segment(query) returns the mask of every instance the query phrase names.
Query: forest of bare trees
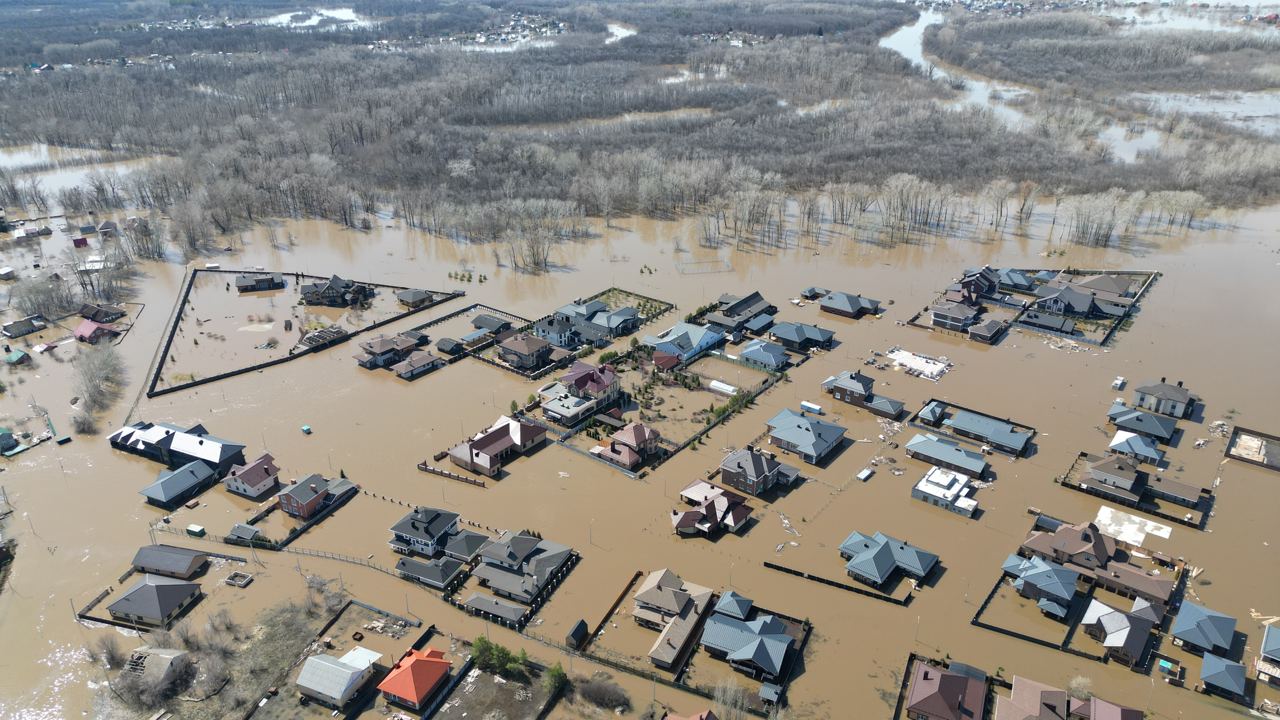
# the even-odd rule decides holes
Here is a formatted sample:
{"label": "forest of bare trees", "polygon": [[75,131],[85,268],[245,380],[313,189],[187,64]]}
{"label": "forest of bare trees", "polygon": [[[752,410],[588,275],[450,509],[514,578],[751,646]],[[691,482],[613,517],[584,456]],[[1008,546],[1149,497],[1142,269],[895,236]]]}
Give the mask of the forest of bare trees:
{"label": "forest of bare trees", "polygon": [[[1036,123],[1013,130],[983,108],[941,105],[953,91],[874,42],[878,34],[915,17],[909,7],[873,3],[778,7],[724,3],[715,17],[682,0],[640,4],[536,5],[538,11],[570,18],[576,24],[551,47],[479,54],[454,47],[408,44],[391,53],[361,45],[373,36],[403,38],[433,2],[387,17],[391,4],[370,2],[356,8],[382,19],[371,28],[288,34],[283,46],[265,49],[279,29],[255,27],[191,31],[188,46],[202,46],[208,34],[249,52],[176,54],[171,64],[96,65],[9,78],[0,110],[0,143],[43,142],[160,157],[127,174],[95,170],[81,186],[51,192],[29,177],[0,176],[0,202],[42,210],[54,205],[73,213],[129,207],[169,219],[167,230],[129,237],[123,247],[135,258],[160,258],[167,238],[188,254],[267,217],[319,217],[357,228],[369,226],[375,211],[391,210],[410,225],[464,240],[498,243],[513,266],[545,268],[550,244],[585,233],[584,216],[708,214],[706,237],[783,243],[791,232],[811,237],[822,213],[845,223],[873,207],[894,230],[942,229],[975,212],[993,226],[1021,217],[1039,196],[1191,193],[1205,205],[1242,205],[1280,194],[1280,149],[1222,127],[1178,119],[1179,148],[1130,164],[1115,162],[1093,142],[1108,116],[1090,101],[1044,92],[1027,108]],[[1059,32],[1080,22],[1101,42],[1111,35],[1102,22],[1055,15],[1018,20],[956,22],[956,37],[981,30],[995,48],[1003,38]],[[695,34],[724,26],[723,18],[772,36],[767,44],[740,47],[702,41]],[[631,20],[640,33],[606,45],[598,32],[605,18]],[[126,53],[138,32],[119,19],[108,33]],[[796,197],[801,210],[793,228],[783,216]],[[445,23],[473,21],[474,7]],[[1222,52],[1264,51],[1232,44]],[[177,42],[161,31],[152,41]]]}

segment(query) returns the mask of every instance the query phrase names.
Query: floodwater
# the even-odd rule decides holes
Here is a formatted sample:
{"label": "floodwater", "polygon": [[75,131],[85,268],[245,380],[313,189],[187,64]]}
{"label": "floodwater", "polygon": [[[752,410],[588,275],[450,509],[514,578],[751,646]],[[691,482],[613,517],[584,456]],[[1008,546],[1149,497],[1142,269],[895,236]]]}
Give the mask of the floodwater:
{"label": "floodwater", "polygon": [[89,149],[67,148],[40,143],[34,143],[26,145],[0,147],[0,169],[10,172],[21,172],[30,168],[81,162],[102,156],[99,151]]}
{"label": "floodwater", "polygon": [[1274,136],[1280,133],[1280,92],[1214,92],[1206,93],[1133,94],[1134,98],[1149,102],[1165,113],[1177,112],[1208,115],[1218,118],[1229,124],[1266,135]]}
{"label": "floodwater", "polygon": [[[821,243],[757,252],[699,246],[700,222],[617,219],[594,238],[557,247],[551,273],[529,275],[498,264],[492,247],[456,243],[389,226],[362,233],[311,220],[281,223],[299,244],[273,245],[262,228],[246,235],[242,250],[199,260],[239,267],[344,275],[392,284],[468,292],[467,296],[385,328],[393,333],[476,301],[535,318],[574,298],[613,285],[678,303],[668,322],[724,292],[759,290],[780,308],[779,319],[813,322],[835,330],[839,345],[798,367],[747,410],[640,481],[554,445],[512,463],[505,478],[483,489],[420,473],[414,465],[493,419],[540,385],[468,358],[410,384],[354,366],[351,343],[256,373],[149,400],[138,396],[183,282],[185,267],[170,262],[144,265],[131,312],[133,327],[118,347],[128,365],[128,388],[103,421],[105,431],[131,420],[203,422],[211,432],[274,454],[286,477],[343,472],[368,490],[295,544],[394,566],[386,529],[412,504],[440,505],[488,528],[531,528],[585,556],[528,630],[558,642],[577,619],[597,622],[634,571],[670,567],[691,583],[742,592],[769,609],[812,620],[816,630],[789,694],[792,718],[887,717],[908,652],[929,653],[1062,685],[1077,673],[1089,676],[1098,695],[1149,709],[1153,718],[1229,718],[1236,712],[1227,703],[970,626],[969,619],[1031,524],[1028,505],[1069,520],[1091,520],[1101,503],[1050,483],[1081,450],[1100,451],[1113,377],[1184,379],[1206,403],[1203,421],[1181,421],[1184,433],[1165,475],[1205,486],[1218,483],[1216,513],[1205,532],[1176,527],[1168,539],[1148,538],[1150,546],[1207,569],[1193,590],[1204,603],[1238,618],[1252,649],[1261,641],[1260,616],[1280,615],[1280,577],[1263,569],[1280,565],[1276,474],[1222,458],[1223,439],[1193,448],[1218,418],[1273,432],[1280,424],[1274,389],[1275,334],[1255,330],[1280,324],[1273,288],[1280,265],[1276,230],[1280,207],[1218,218],[1203,229],[1148,236],[1107,249],[1049,244],[1047,208],[1024,234],[964,234],[889,245],[830,232]],[[4,462],[0,480],[16,510],[6,529],[20,544],[0,605],[0,717],[43,720],[96,713],[101,674],[82,650],[107,629],[85,627],[72,620],[72,609],[113,584],[162,512],[144,505],[137,493],[161,468],[110,449],[104,437],[77,437],[68,446],[44,445]],[[966,267],[984,264],[1023,267],[1134,268],[1164,273],[1114,347],[1074,352],[1018,332],[991,348],[900,325]],[[982,516],[970,521],[909,498],[910,487],[928,468],[876,440],[883,428],[870,414],[831,402],[817,388],[821,380],[894,345],[951,360],[956,366],[937,384],[891,371],[871,371],[879,392],[916,408],[933,396],[1036,426],[1036,453],[1020,460],[994,459],[995,482],[977,493]],[[752,441],[775,412],[815,400],[858,441],[780,500],[754,503],[759,522],[746,535],[709,542],[672,536],[668,515],[681,488],[717,464],[724,449]],[[599,669],[447,607],[432,593],[365,567],[315,557],[259,552],[254,584],[242,590],[203,580],[214,595],[191,613],[195,625],[223,606],[249,626],[261,611],[303,593],[299,572],[336,578],[360,599],[466,637],[483,634],[581,674]],[[905,609],[766,570],[765,559],[839,579],[844,571],[835,547],[853,530],[886,532],[938,553],[946,572]],[[7,371],[0,412],[6,418],[30,417],[37,402],[61,431],[71,418],[73,342],[31,370]],[[787,302],[811,284],[893,301],[882,319],[849,321]],[[215,487],[198,508],[173,514],[175,528],[197,521],[219,535],[254,509]],[[653,697],[686,715],[707,706],[697,698],[615,673],[639,710]],[[903,476],[882,469],[866,484],[852,478],[875,457],[893,457]],[[699,655],[698,681],[711,683],[728,668]],[[684,275],[678,269],[714,260],[725,272]],[[450,279],[457,269],[488,275],[484,284]],[[239,316],[234,294],[226,294],[222,314]],[[202,542],[161,534],[160,540],[200,546]],[[3,264],[25,265],[4,245]]]}

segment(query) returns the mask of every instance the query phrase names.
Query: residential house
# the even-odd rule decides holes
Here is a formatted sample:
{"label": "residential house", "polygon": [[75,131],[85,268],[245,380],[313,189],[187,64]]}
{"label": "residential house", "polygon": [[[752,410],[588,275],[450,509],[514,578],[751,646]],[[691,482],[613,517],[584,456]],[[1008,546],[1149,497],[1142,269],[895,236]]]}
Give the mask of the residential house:
{"label": "residential house", "polygon": [[119,598],[106,607],[112,619],[131,624],[158,627],[167,629],[178,616],[202,595],[198,584],[175,578],[149,574],[145,575]]}
{"label": "residential house", "polygon": [[381,659],[382,654],[358,645],[339,658],[324,654],[311,655],[303,664],[295,684],[301,695],[325,706],[340,710],[355,696],[375,673],[377,661]]}
{"label": "residential house", "polygon": [[1009,324],[1007,320],[989,318],[975,323],[968,328],[967,332],[970,339],[985,344],[995,344],[1008,328]]}
{"label": "residential house", "polygon": [[790,359],[784,347],[778,344],[756,338],[747,343],[739,353],[738,358],[744,362],[772,372],[780,372],[789,364]]}
{"label": "residential house", "polygon": [[678,535],[684,537],[700,535],[707,537],[713,537],[723,531],[737,533],[745,527],[751,516],[753,511],[742,496],[702,481],[696,481],[681,495],[688,501],[694,485],[706,485],[705,489],[697,489],[698,498],[690,503],[695,507],[682,511],[673,509],[671,516],[673,531]]}
{"label": "residential house", "polygon": [[244,445],[218,438],[208,433],[203,425],[197,424],[187,429],[167,423],[137,422],[113,432],[108,438],[112,447],[176,468],[197,460],[205,463],[215,470],[215,475],[222,478],[235,464],[245,464]]}
{"label": "residential house", "polygon": [[518,333],[498,344],[498,354],[501,360],[517,370],[537,370],[547,365],[551,358],[552,345],[546,341],[526,333]]}
{"label": "residential house", "polygon": [[933,466],[913,488],[910,496],[914,498],[963,516],[971,518],[977,510],[978,504],[972,496],[971,477],[951,470]]}
{"label": "residential house", "polygon": [[821,298],[819,302],[821,311],[850,318],[859,318],[865,314],[878,315],[881,311],[881,303],[877,300],[845,292],[832,292]]}
{"label": "residential house", "polygon": [[699,326],[681,321],[657,336],[645,336],[640,342],[646,346],[654,349],[655,355],[659,352],[669,354],[682,363],[690,361],[720,343],[726,337],[723,331],[710,325]]}
{"label": "residential house", "polygon": [[1274,685],[1280,684],[1280,626],[1269,625],[1264,628],[1263,637],[1255,663],[1255,668],[1260,681]]}
{"label": "residential house", "polygon": [[1144,714],[1141,710],[1120,706],[1095,696],[1085,699],[1075,699],[1063,690],[1019,676],[1014,676],[1010,696],[997,695],[994,720],[1143,720]]}
{"label": "residential house", "polygon": [[1105,457],[1086,455],[1085,459],[1090,478],[1100,483],[1132,492],[1139,483],[1140,477],[1137,460],[1124,455],[1110,454]]}
{"label": "residential house", "polygon": [[173,509],[185,503],[218,481],[213,469],[206,463],[199,461],[192,461],[176,469],[162,471],[156,481],[139,491],[146,499],[148,503],[167,509]]}
{"label": "residential house", "polygon": [[843,371],[839,375],[827,377],[820,386],[837,400],[862,408],[876,415],[895,420],[902,414],[904,407],[902,402],[873,393],[873,379],[857,371]]}
{"label": "residential house", "polygon": [[435,508],[419,506],[413,509],[390,528],[392,535],[390,546],[396,552],[406,554],[415,553],[431,557],[442,551],[445,541],[459,532],[459,514]]}
{"label": "residential house", "polygon": [[542,443],[546,435],[545,428],[502,415],[491,427],[450,449],[449,458],[455,465],[471,472],[493,477],[499,473],[504,462],[513,456],[527,452]]}
{"label": "residential house", "polygon": [[512,322],[509,320],[492,315],[493,314],[482,313],[472,319],[472,324],[475,329],[484,331],[488,334],[495,335],[508,331],[512,328]]}
{"label": "residential house", "polygon": [[76,340],[90,344],[95,344],[100,340],[104,338],[113,338],[121,334],[114,326],[103,324],[87,319],[83,319],[77,326],[73,333]]}
{"label": "residential house", "polygon": [[742,331],[747,323],[759,315],[770,315],[777,312],[777,308],[758,293],[754,291],[744,297],[725,293],[719,299],[717,308],[707,313],[703,319],[709,324],[722,330],[726,333],[734,333]]}
{"label": "residential house", "polygon": [[278,485],[279,468],[275,463],[272,454],[264,453],[252,462],[245,465],[234,465],[223,479],[223,483],[229,492],[251,498],[258,498],[275,489]]}
{"label": "residential house", "polygon": [[1192,414],[1197,400],[1180,380],[1175,384],[1168,384],[1163,376],[1158,383],[1146,384],[1135,388],[1135,405],[1150,411],[1175,418],[1186,418]]}
{"label": "residential house", "polygon": [[421,332],[409,330],[390,337],[382,334],[359,344],[360,352],[353,356],[359,366],[368,369],[388,368],[405,360],[413,353],[429,343],[429,337]]}
{"label": "residential house", "polygon": [[1127,553],[1120,548],[1116,539],[1102,532],[1095,523],[1077,524],[1062,523],[1051,530],[1032,529],[1020,548],[1020,553],[1060,563],[1083,576],[1086,581],[1122,596],[1141,598],[1162,608],[1168,606],[1177,585],[1171,576],[1153,574],[1127,562]]}
{"label": "residential house", "polygon": [[995,295],[999,287],[1000,279],[999,272],[985,264],[982,268],[974,269],[967,269],[957,283],[961,293],[960,297],[963,304],[978,306],[981,298]]}
{"label": "residential house", "polygon": [[1241,664],[1215,654],[1204,654],[1200,675],[1200,679],[1206,693],[1217,695],[1242,704],[1249,704],[1245,666]]}
{"label": "residential house", "polygon": [[756,336],[760,336],[764,334],[771,328],[775,321],[775,316],[771,314],[760,314],[745,323],[743,329],[749,334]]}
{"label": "residential house", "polygon": [[[921,412],[921,420],[936,427],[945,427],[958,436],[979,441],[993,448],[1017,457],[1025,453],[1035,432],[1021,429],[1007,421],[983,414],[950,406],[941,401],[931,400]],[[937,418],[930,423],[929,417]]]}
{"label": "residential house", "polygon": [[1102,644],[1107,657],[1131,667],[1140,665],[1145,654],[1154,624],[1150,619],[1113,608],[1096,599],[1091,599],[1080,622],[1080,626],[1087,635]]}
{"label": "residential house", "polygon": [[847,561],[846,570],[850,577],[881,590],[895,578],[901,575],[917,580],[925,579],[937,564],[939,556],[880,532],[870,536],[854,530],[841,544],[839,550],[841,557]]}
{"label": "residential house", "polygon": [[282,273],[260,274],[256,273],[252,274],[244,273],[237,275],[235,282],[236,289],[240,293],[277,290],[285,288],[286,284]]}
{"label": "residential house", "polygon": [[376,292],[372,286],[356,282],[334,275],[327,280],[301,285],[301,298],[303,303],[307,305],[320,305],[334,307],[348,307],[360,304],[372,299]]}
{"label": "residential house", "polygon": [[923,660],[917,660],[914,664],[905,702],[905,717],[909,720],[982,720],[985,716],[987,685],[985,677],[979,673],[965,674],[947,669]]}
{"label": "residential house", "polygon": [[419,582],[435,589],[444,590],[458,576],[465,564],[461,561],[450,557],[437,558],[425,562],[406,557],[399,559],[396,565],[396,570],[400,577],[409,580]]}
{"label": "residential house", "polygon": [[1163,461],[1164,453],[1157,446],[1155,441],[1142,435],[1124,430],[1118,430],[1110,442],[1108,448],[1110,452],[1133,458],[1141,462],[1157,465]]}
{"label": "residential house", "polygon": [[628,470],[636,468],[659,450],[660,436],[658,431],[634,420],[610,435],[608,444],[595,446],[589,451],[593,455]]}
{"label": "residential house", "polygon": [[1059,564],[1036,556],[1025,558],[1012,553],[1006,560],[1002,567],[1003,572],[1013,578],[1013,587],[1023,597],[1036,601],[1039,608],[1045,614],[1060,620],[1065,619],[1076,592],[1079,573],[1068,569]]}
{"label": "residential house", "polygon": [[1018,319],[1018,323],[1037,329],[1046,330],[1065,335],[1075,335],[1075,321],[1060,315],[1046,314],[1030,310],[1023,313]]}
{"label": "residential house", "polygon": [[354,485],[345,479],[329,480],[317,474],[312,474],[301,480],[292,483],[276,495],[280,510],[293,517],[304,520],[308,520],[356,489]]}
{"label": "residential house", "polygon": [[551,315],[534,324],[533,331],[535,335],[561,348],[573,349],[587,343],[597,347],[606,345],[611,339],[633,333],[639,326],[642,318],[634,307],[628,306],[612,310],[601,300],[583,301],[579,300],[559,308]]}
{"label": "residential house", "polygon": [[443,651],[433,648],[428,648],[424,651],[410,649],[395,664],[387,675],[379,684],[377,688],[388,702],[414,711],[425,711],[429,700],[448,678],[452,665]]}
{"label": "residential house", "polygon": [[86,303],[82,305],[78,312],[79,316],[85,319],[92,320],[99,323],[106,324],[114,322],[120,319],[126,315],[126,311],[122,308],[117,306],[104,304],[102,305]]}
{"label": "residential house", "polygon": [[910,457],[934,465],[952,470],[979,479],[987,472],[988,464],[983,455],[963,448],[956,442],[927,434],[917,434],[905,446],[906,454]]}
{"label": "residential house", "polygon": [[1126,406],[1123,402],[1118,401],[1112,405],[1108,413],[1108,421],[1118,429],[1139,434],[1159,442],[1168,443],[1177,432],[1177,421],[1167,416],[1159,415]]}
{"label": "residential house", "polygon": [[457,340],[452,338],[442,338],[436,342],[437,349],[441,352],[447,355],[454,356],[458,355],[466,350],[465,346]]}
{"label": "residential house", "polygon": [[799,352],[806,352],[815,348],[829,349],[834,341],[834,332],[810,324],[790,322],[785,322],[774,325],[770,332],[770,337],[788,349]]}
{"label": "residential house", "polygon": [[104,237],[116,234],[119,230],[118,224],[110,219],[101,223],[97,228],[99,233]]}
{"label": "residential house", "polygon": [[403,380],[412,380],[443,367],[446,363],[443,359],[426,350],[418,350],[412,352],[403,360],[391,366],[390,370]]}
{"label": "residential house", "polygon": [[801,297],[807,300],[817,300],[831,292],[831,291],[825,288],[814,286],[810,286],[802,290]]}
{"label": "residential house", "polygon": [[930,307],[931,324],[935,327],[956,332],[965,332],[977,321],[980,310],[975,307],[956,302],[944,302]]}
{"label": "residential house", "polygon": [[574,553],[569,547],[542,539],[526,531],[517,532],[505,531],[493,542],[480,551],[480,563],[472,573],[487,588],[496,595],[530,605],[570,561]]}
{"label": "residential house", "polygon": [[121,669],[121,673],[141,678],[140,686],[145,687],[168,687],[191,667],[192,663],[187,651],[170,648],[159,648],[146,645],[134,649]]}
{"label": "residential house", "polygon": [[1127,315],[1133,303],[1131,295],[1114,292],[1102,278],[1107,276],[1071,276],[1064,273],[1036,288],[1035,293],[1038,299],[1033,302],[1033,308],[1053,314],[1086,317],[1115,318]]}
{"label": "residential house", "polygon": [[7,338],[13,339],[25,336],[46,329],[47,324],[41,315],[31,315],[3,324],[0,328],[0,332]]}
{"label": "residential house", "polygon": [[727,661],[734,669],[756,679],[771,683],[785,677],[784,671],[792,654],[795,638],[788,634],[786,624],[774,615],[760,611],[748,599],[730,592],[723,596],[705,623],[700,642],[702,648],[713,657]]}
{"label": "residential house", "polygon": [[770,444],[785,452],[795,453],[806,463],[817,465],[843,444],[846,429],[840,426],[800,412],[784,409],[767,422]]}
{"label": "residential house", "polygon": [[567,426],[573,426],[590,416],[610,407],[620,396],[620,387],[617,372],[609,365],[596,366],[580,361],[574,361],[569,370],[558,382],[549,384],[539,390],[543,400],[541,407],[545,417]]}
{"label": "residential house", "polygon": [[745,448],[733,450],[724,457],[719,466],[721,482],[735,489],[757,496],[768,492],[777,486],[789,487],[795,484],[800,478],[799,470],[792,466],[779,462],[774,453],[769,453],[748,444]]}
{"label": "residential house", "polygon": [[1237,620],[1232,617],[1187,600],[1178,611],[1171,630],[1175,644],[1198,652],[1224,655],[1230,653],[1233,646]]}
{"label": "residential house", "polygon": [[684,655],[704,613],[709,607],[712,594],[710,589],[683,581],[679,576],[665,568],[648,573],[633,596],[633,619],[642,626],[659,631],[659,635],[647,654],[654,665],[663,669],[670,669]]}
{"label": "residential house", "polygon": [[18,366],[26,364],[30,362],[30,354],[21,349],[14,348],[9,353],[4,356],[4,360],[7,365],[14,366]]}
{"label": "residential house", "polygon": [[1035,287],[1035,282],[1031,274],[1021,270],[1009,268],[1002,268],[997,270],[998,278],[998,285],[1000,290],[1028,293],[1033,291]]}
{"label": "residential house", "polygon": [[410,309],[419,309],[432,303],[435,298],[434,294],[426,290],[420,289],[404,289],[396,292],[397,301],[402,305]]}
{"label": "residential house", "polygon": [[158,575],[186,580],[190,579],[208,564],[209,556],[196,550],[163,544],[154,544],[141,547],[136,553],[132,561],[132,565],[135,571],[145,574]]}

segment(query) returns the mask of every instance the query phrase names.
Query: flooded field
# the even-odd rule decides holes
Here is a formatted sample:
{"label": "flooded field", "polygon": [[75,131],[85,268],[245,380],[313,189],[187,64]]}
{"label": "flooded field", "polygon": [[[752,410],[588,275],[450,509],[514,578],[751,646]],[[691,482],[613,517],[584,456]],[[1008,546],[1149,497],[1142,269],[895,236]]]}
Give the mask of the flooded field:
{"label": "flooded field", "polygon": [[[468,358],[408,384],[354,367],[351,342],[255,373],[148,400],[140,393],[189,268],[175,262],[140,264],[129,332],[117,348],[128,366],[128,389],[103,419],[104,431],[138,420],[206,423],[211,433],[244,443],[248,457],[269,449],[287,477],[345,474],[366,491],[298,539],[292,553],[255,552],[247,565],[256,580],[244,590],[220,585],[221,574],[200,580],[209,594],[185,621],[200,626],[223,607],[247,630],[264,628],[264,612],[307,595],[305,574],[328,578],[358,599],[467,639],[485,635],[580,677],[605,669],[555,648],[578,620],[599,623],[634,572],[669,567],[691,582],[747,595],[763,607],[812,621],[814,633],[788,695],[791,718],[888,717],[907,653],[913,650],[1063,685],[1074,675],[1088,675],[1099,695],[1139,705],[1154,718],[1233,718],[1237,707],[1133,673],[972,627],[969,619],[1028,530],[1028,505],[1073,522],[1093,519],[1103,502],[1052,483],[1081,451],[1103,452],[1112,380],[1182,379],[1205,402],[1202,416],[1180,422],[1184,439],[1171,449],[1164,477],[1216,488],[1216,505],[1204,531],[1175,525],[1168,537],[1147,536],[1147,546],[1206,569],[1191,591],[1207,605],[1238,618],[1254,650],[1262,638],[1261,618],[1280,615],[1280,578],[1262,570],[1280,564],[1276,475],[1267,469],[1223,458],[1226,441],[1207,430],[1218,419],[1276,433],[1280,423],[1273,385],[1275,334],[1249,330],[1280,325],[1272,288],[1280,263],[1275,234],[1280,208],[1217,217],[1198,229],[1148,235],[1104,249],[1048,244],[1048,208],[1023,233],[959,235],[888,243],[832,228],[820,241],[754,252],[700,246],[698,219],[668,222],[623,217],[590,239],[557,246],[551,273],[529,274],[496,263],[492,247],[454,243],[390,225],[362,233],[311,220],[280,223],[298,241],[286,247],[273,244],[264,228],[246,233],[235,251],[195,261],[355,277],[395,285],[467,291],[467,297],[385,327],[392,334],[477,301],[531,319],[608,285],[675,302],[679,309],[642,332],[656,331],[725,292],[759,291],[780,308],[777,318],[834,328],[838,345],[807,360],[745,410],[644,478],[636,481],[553,443],[508,465],[505,477],[483,489],[418,471],[416,464],[496,419],[543,384]],[[0,671],[0,717],[42,720],[81,715],[112,717],[99,702],[105,677],[84,649],[114,628],[76,623],[72,611],[113,585],[164,512],[144,504],[137,490],[154,479],[161,466],[111,449],[103,436],[77,436],[67,445],[45,444],[4,462],[0,482],[15,510],[3,531],[18,541],[18,554],[0,598],[0,645],[24,649]],[[883,440],[880,419],[849,405],[827,410],[853,441],[826,466],[802,468],[813,480],[773,501],[752,500],[758,522],[748,533],[714,542],[679,540],[668,520],[680,489],[718,464],[725,448],[744,446],[777,411],[824,398],[818,385],[825,377],[857,368],[874,377],[876,391],[918,409],[931,396],[1036,426],[1036,454],[1015,461],[992,457],[998,480],[978,493],[984,514],[971,521],[910,498],[910,489],[928,467]],[[1143,268],[1163,273],[1134,322],[1110,348],[1077,348],[1016,330],[995,347],[899,325],[969,266]],[[522,636],[465,614],[442,602],[439,593],[386,573],[398,557],[388,546],[390,525],[417,504],[446,508],[487,529],[532,529],[584,556]],[[940,555],[946,573],[904,608],[765,569],[764,560],[844,578],[837,546],[854,529],[884,532]],[[66,429],[74,412],[70,365],[81,347],[73,342],[6,378],[0,409],[6,420],[44,417]],[[786,301],[813,284],[897,300],[879,321],[845,322]],[[220,535],[258,506],[214,486],[195,509],[177,511],[171,526],[198,523]],[[861,365],[871,352],[896,346],[951,361],[956,366],[936,383]],[[634,717],[653,699],[687,715],[705,708],[708,700],[624,673],[609,671],[630,695]],[[235,293],[215,286],[196,313],[245,326],[249,315],[288,318],[290,303],[246,310]],[[652,631],[606,628],[601,651],[643,659]],[[705,687],[732,673],[727,664],[699,654],[692,679]],[[37,254],[0,241],[3,263],[30,274]],[[217,543],[158,533],[166,542],[247,555]],[[738,368],[715,361],[695,368],[736,385]],[[874,457],[886,459],[867,483],[853,479]],[[552,717],[587,716],[578,700],[559,707]],[[458,270],[485,274],[483,283],[455,281]],[[718,267],[724,270],[685,276],[678,267]],[[1259,686],[1258,698],[1280,698],[1276,690]],[[356,562],[305,553],[339,554]]]}

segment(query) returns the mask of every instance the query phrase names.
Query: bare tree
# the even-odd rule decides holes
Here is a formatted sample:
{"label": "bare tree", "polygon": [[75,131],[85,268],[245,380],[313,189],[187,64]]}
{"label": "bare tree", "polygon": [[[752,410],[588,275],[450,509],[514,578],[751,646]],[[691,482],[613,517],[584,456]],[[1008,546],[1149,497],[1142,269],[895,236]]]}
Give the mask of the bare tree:
{"label": "bare tree", "polygon": [[748,720],[749,697],[745,690],[730,676],[726,676],[717,683],[713,693],[717,717],[723,720]]}
{"label": "bare tree", "polygon": [[75,376],[75,387],[86,413],[95,413],[105,409],[114,401],[124,383],[124,365],[114,346],[108,344],[82,350],[73,361]]}

